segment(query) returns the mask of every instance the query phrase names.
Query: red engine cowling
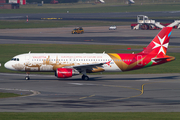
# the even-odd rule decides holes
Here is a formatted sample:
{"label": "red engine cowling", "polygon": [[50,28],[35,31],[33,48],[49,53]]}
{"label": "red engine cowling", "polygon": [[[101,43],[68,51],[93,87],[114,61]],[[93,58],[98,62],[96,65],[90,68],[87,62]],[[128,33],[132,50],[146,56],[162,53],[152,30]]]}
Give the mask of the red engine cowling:
{"label": "red engine cowling", "polygon": [[68,78],[73,76],[74,75],[79,75],[79,72],[71,68],[57,68],[56,73],[55,71],[55,76],[57,76],[59,78]]}

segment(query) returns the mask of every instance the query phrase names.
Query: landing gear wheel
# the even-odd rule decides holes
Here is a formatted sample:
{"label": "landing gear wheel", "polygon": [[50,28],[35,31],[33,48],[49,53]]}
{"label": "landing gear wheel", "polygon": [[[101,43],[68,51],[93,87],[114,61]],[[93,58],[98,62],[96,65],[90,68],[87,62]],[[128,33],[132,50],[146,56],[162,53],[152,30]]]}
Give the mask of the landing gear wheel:
{"label": "landing gear wheel", "polygon": [[25,80],[30,80],[30,78],[31,77],[27,76],[26,75]]}
{"label": "landing gear wheel", "polygon": [[82,80],[89,80],[89,77],[85,75],[83,75],[82,78]]}

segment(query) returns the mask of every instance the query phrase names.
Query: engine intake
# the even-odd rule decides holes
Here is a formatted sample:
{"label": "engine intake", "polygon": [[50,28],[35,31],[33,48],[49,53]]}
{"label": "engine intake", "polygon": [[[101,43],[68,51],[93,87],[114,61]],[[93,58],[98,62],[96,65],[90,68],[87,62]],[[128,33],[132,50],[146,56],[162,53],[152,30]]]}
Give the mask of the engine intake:
{"label": "engine intake", "polygon": [[79,75],[79,72],[77,70],[70,68],[57,68],[55,72],[55,76],[57,76],[59,78],[67,78],[71,77],[75,75]]}

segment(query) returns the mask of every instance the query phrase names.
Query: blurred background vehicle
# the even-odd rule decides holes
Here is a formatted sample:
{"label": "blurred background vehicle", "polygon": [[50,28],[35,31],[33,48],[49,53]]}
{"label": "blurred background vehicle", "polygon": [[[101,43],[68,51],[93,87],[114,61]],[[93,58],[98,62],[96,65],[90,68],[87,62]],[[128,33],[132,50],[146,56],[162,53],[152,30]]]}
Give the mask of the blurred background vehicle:
{"label": "blurred background vehicle", "polygon": [[80,34],[84,33],[84,29],[82,27],[78,27],[72,30],[74,31],[70,32],[73,34]]}
{"label": "blurred background vehicle", "polygon": [[114,26],[110,26],[109,29],[110,30],[116,30],[117,28],[115,25]]}

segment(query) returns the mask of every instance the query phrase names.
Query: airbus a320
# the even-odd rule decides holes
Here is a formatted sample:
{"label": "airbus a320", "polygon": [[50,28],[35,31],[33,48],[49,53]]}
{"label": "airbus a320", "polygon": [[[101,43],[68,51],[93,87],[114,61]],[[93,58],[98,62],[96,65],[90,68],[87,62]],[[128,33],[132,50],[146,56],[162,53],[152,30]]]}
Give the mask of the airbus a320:
{"label": "airbus a320", "polygon": [[[14,57],[9,61],[4,64],[5,68],[12,70],[19,71],[23,71],[28,73],[30,72],[55,72],[55,76],[59,78],[68,78],[73,76],[76,75],[82,74],[82,79],[85,80],[89,80],[89,78],[86,73],[105,72],[121,72],[134,70],[148,67],[158,65],[175,60],[175,57],[166,55],[166,53],[168,46],[172,30],[172,27],[164,27],[158,34],[143,51],[140,52],[135,54],[133,52],[132,54],[126,53],[91,53],[93,54],[85,53],[32,53],[30,52],[26,54],[21,54]],[[27,74],[25,78],[26,80],[30,80],[29,74]]]}

